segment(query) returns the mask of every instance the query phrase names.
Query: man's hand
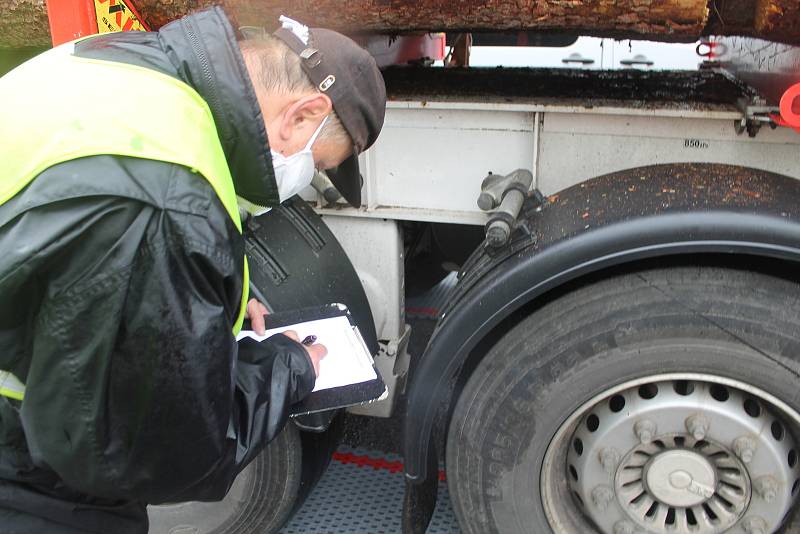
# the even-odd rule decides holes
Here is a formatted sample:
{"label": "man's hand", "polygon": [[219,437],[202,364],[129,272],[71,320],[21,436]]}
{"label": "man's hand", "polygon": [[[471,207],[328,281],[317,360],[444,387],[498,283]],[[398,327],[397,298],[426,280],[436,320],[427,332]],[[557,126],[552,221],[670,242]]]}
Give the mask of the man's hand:
{"label": "man's hand", "polygon": [[[251,326],[254,332],[259,335],[264,335],[266,330],[265,327],[265,316],[269,313],[264,305],[254,298],[248,301],[246,309],[246,317],[250,320]],[[327,348],[321,344],[314,344],[309,346],[304,346],[312,363],[316,376],[319,377],[320,363],[327,353]],[[300,342],[297,332],[289,330],[282,333],[295,341]]]}
{"label": "man's hand", "polygon": [[[315,343],[315,344],[308,346],[304,345],[305,348],[311,360],[316,376],[319,377],[320,365],[320,361],[324,358],[327,353],[327,349],[324,345]],[[300,342],[299,338],[296,332],[291,330],[287,330],[282,333],[294,341]]]}
{"label": "man's hand", "polygon": [[265,335],[265,321],[264,316],[269,313],[264,305],[254,298],[249,300],[247,304],[245,316],[250,320],[252,329],[259,335]]}

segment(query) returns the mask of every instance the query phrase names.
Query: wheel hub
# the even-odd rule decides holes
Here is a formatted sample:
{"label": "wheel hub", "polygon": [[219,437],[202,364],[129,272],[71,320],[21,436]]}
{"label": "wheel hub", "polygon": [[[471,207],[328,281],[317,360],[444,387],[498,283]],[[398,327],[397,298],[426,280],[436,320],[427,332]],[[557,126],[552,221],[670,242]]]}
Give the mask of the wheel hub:
{"label": "wheel hub", "polygon": [[[698,380],[694,374],[692,380],[637,381],[587,403],[577,411],[561,444],[569,447],[566,457],[568,486],[574,498],[575,511],[587,518],[601,534],[639,533],[716,534],[739,528],[747,532],[748,525],[761,525],[765,533],[777,530],[794,503],[800,489],[800,470],[797,447],[777,408],[743,384],[741,388],[716,383],[712,380]],[[554,529],[568,521],[551,506],[547,517]],[[552,501],[543,485],[543,500]],[[547,455],[558,441],[554,438]]]}
{"label": "wheel hub", "polygon": [[676,449],[666,452],[660,453],[647,463],[644,469],[644,485],[656,499],[670,506],[679,507],[686,507],[699,504],[713,496],[716,485],[716,473],[710,462],[703,456],[692,451],[681,449]]}
{"label": "wheel hub", "polygon": [[694,526],[697,532],[718,532],[730,528],[741,518],[751,497],[749,476],[743,464],[731,453],[718,444],[705,440],[697,440],[685,434],[661,435],[651,443],[635,446],[621,462],[615,476],[615,492],[620,506],[629,521],[651,532],[683,532]]}

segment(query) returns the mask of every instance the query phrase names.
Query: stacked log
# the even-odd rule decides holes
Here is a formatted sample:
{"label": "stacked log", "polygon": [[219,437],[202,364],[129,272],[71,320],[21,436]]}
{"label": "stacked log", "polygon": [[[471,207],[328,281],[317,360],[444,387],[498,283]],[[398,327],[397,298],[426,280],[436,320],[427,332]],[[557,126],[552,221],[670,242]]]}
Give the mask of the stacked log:
{"label": "stacked log", "polygon": [[365,31],[382,32],[402,30],[408,31],[511,30],[537,29],[542,30],[566,30],[574,33],[597,32],[621,32],[665,37],[699,35],[707,19],[707,6],[703,0],[498,0],[471,1],[467,0],[352,0],[347,2],[309,0],[297,0],[288,2],[244,3],[239,10],[240,16],[249,20],[274,21],[282,13],[315,26],[327,26],[344,31]]}
{"label": "stacked log", "polygon": [[755,20],[755,34],[760,35],[770,35],[772,40],[793,43],[800,43],[800,2],[796,1],[790,2],[783,0],[759,0],[756,5]]}
{"label": "stacked log", "polygon": [[[800,44],[800,7],[796,0],[452,0],[223,0],[225,8],[241,25],[275,26],[278,15],[285,14],[310,25],[333,28],[347,33],[360,32],[397,33],[427,31],[533,30],[566,32],[575,34],[650,39],[664,41],[692,41],[709,32],[751,35]],[[0,0],[0,47],[45,46],[50,42],[45,0]],[[206,0],[134,0],[144,19],[156,28],[173,19],[216,2]]]}
{"label": "stacked log", "polygon": [[50,36],[46,8],[43,0],[0,0],[0,47],[5,48],[40,47],[50,45]]}

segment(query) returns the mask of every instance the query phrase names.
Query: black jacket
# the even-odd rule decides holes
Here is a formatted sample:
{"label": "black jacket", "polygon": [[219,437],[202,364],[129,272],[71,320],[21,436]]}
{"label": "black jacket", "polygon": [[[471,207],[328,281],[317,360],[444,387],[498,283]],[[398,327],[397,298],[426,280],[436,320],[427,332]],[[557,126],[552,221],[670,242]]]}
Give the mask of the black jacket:
{"label": "black jacket", "polygon": [[[313,389],[314,371],[303,347],[283,336],[237,345],[231,331],[240,306],[244,242],[208,182],[186,168],[165,162],[101,155],[74,160],[51,167],[0,208],[0,369],[11,371],[27,385],[24,403],[0,397],[0,515],[3,532],[87,532],[124,534],[146,532],[145,504],[191,500],[217,500],[225,495],[237,473],[280,431],[287,419],[288,407]],[[174,76],[195,88],[211,108],[238,194],[258,204],[276,204],[276,190],[263,120],[229,22],[218,7],[169,24],[157,33],[133,32],[96,37],[77,44],[76,55],[137,64]],[[135,108],[148,102],[115,102],[111,94],[101,105],[137,120]],[[20,101],[3,105],[35,105]]]}

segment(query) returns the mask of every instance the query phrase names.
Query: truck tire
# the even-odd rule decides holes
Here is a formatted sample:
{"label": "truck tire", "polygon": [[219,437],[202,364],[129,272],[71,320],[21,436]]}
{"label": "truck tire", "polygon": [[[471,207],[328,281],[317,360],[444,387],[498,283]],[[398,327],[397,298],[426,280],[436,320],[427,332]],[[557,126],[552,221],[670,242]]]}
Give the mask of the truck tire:
{"label": "truck tire", "polygon": [[502,532],[632,534],[636,533],[799,532],[797,497],[800,486],[800,414],[800,285],[780,276],[717,267],[710,265],[641,269],[578,286],[540,307],[508,332],[491,348],[469,379],[458,400],[449,425],[446,462],[447,478],[455,512],[464,533]]}
{"label": "truck tire", "polygon": [[295,425],[289,424],[238,476],[231,489],[222,501],[209,503],[193,502],[147,507],[150,523],[149,534],[270,534],[278,531],[302,504],[325,470],[341,436],[341,421],[338,417],[325,433],[300,432]]}

